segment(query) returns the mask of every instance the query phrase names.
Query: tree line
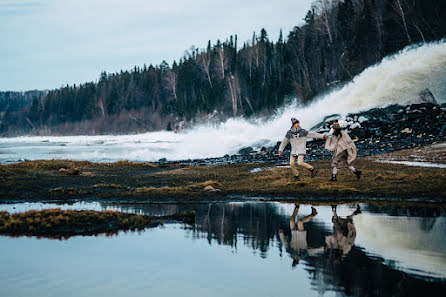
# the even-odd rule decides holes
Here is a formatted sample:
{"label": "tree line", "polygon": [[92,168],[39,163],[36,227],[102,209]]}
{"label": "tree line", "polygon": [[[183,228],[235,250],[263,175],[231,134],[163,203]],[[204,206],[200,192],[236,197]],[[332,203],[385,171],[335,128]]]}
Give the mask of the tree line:
{"label": "tree line", "polygon": [[117,73],[102,72],[98,81],[64,87],[41,94],[20,110],[10,107],[4,114],[0,126],[0,133],[7,135],[27,133],[71,134],[124,133],[176,128],[180,122],[187,122],[216,114],[222,118],[233,116],[248,116],[271,113],[289,98],[299,98],[304,104],[310,101],[314,96],[350,79],[367,67],[410,44],[438,40],[446,36],[446,18],[442,15],[446,10],[446,0],[316,0],[306,15],[302,25],[294,27],[285,39],[281,31],[277,41],[270,40],[265,29],[253,34],[251,39],[240,44],[236,34],[223,42],[219,40],[213,45],[210,40],[204,50],[192,46],[178,62],[138,67]]}

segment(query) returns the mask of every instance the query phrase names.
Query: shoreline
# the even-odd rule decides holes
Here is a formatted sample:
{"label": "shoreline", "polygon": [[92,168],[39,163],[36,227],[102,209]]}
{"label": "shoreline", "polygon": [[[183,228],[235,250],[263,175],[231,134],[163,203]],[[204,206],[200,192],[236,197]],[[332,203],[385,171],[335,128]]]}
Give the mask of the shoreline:
{"label": "shoreline", "polygon": [[[0,203],[29,202],[53,202],[96,201],[130,203],[198,203],[254,201],[297,201],[316,203],[363,202],[384,203],[446,204],[446,168],[419,167],[388,163],[378,161],[388,158],[395,160],[411,160],[415,150],[420,155],[418,160],[434,161],[442,164],[446,163],[446,145],[440,144],[441,151],[436,150],[435,145],[431,145],[374,156],[360,157],[355,161],[355,166],[363,171],[363,177],[359,181],[346,169],[341,169],[336,182],[328,182],[331,170],[329,160],[309,161],[320,171],[317,177],[311,179],[307,170],[300,169],[302,181],[296,183],[289,168],[272,163],[257,163],[214,165],[188,165],[176,163],[157,164],[123,161],[112,163],[95,163],[87,161],[49,160],[30,161],[0,166]],[[281,164],[288,160],[283,158]]]}

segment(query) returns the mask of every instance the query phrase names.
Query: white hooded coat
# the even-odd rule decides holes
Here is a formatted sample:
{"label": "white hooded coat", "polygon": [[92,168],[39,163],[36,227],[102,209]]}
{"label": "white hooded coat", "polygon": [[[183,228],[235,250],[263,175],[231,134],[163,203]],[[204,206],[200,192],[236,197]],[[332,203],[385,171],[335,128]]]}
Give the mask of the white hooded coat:
{"label": "white hooded coat", "polygon": [[356,159],[357,154],[357,150],[355,145],[353,141],[350,137],[346,132],[341,130],[339,135],[333,135],[326,140],[325,145],[325,149],[329,150],[334,152],[334,157],[338,156],[340,154],[345,150],[347,150],[348,157],[347,158],[347,163],[350,164]]}

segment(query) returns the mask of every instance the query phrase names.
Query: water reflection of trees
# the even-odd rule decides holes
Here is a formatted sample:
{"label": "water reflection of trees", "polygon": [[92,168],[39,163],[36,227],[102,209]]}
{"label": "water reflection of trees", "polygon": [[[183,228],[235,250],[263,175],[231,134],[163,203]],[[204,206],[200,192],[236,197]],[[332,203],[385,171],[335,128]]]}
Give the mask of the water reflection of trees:
{"label": "water reflection of trees", "polygon": [[166,215],[179,212],[191,210],[196,211],[196,223],[194,227],[185,226],[188,236],[194,239],[201,239],[205,238],[209,244],[217,243],[227,245],[236,248],[240,242],[249,247],[260,252],[261,257],[266,257],[267,251],[275,241],[278,229],[283,228],[289,224],[289,217],[282,214],[276,204],[266,203],[214,203],[210,204],[182,205],[164,204],[166,205],[124,205],[120,207],[125,211],[129,211],[147,215]]}
{"label": "water reflection of trees", "polygon": [[[210,244],[222,244],[236,248],[241,243],[259,252],[262,257],[267,257],[270,247],[277,247],[283,256],[288,256],[278,237],[278,230],[283,228],[286,236],[290,236],[290,230],[289,226],[290,214],[276,204],[268,203],[221,203],[215,204],[181,205],[124,205],[120,206],[123,211],[129,211],[149,215],[164,215],[191,210],[196,210],[196,223],[193,227],[184,226],[189,237],[193,239],[205,239]],[[339,261],[334,261],[334,256],[330,249],[317,255],[309,255],[298,264],[304,266],[309,275],[313,289],[322,295],[329,291],[338,291],[339,295],[356,296],[433,296],[446,295],[446,281],[433,280],[415,276],[399,270],[396,266],[377,257],[370,256],[361,248],[353,246],[349,253]],[[444,210],[433,208],[412,208],[391,206],[381,207],[370,205],[363,205],[363,211],[371,213],[410,217],[419,217],[420,230],[428,230],[439,216],[444,216]],[[308,248],[325,246],[325,237],[333,232],[330,222],[313,221],[304,224],[307,234]]]}
{"label": "water reflection of trees", "polygon": [[328,291],[341,291],[341,295],[352,296],[444,296],[446,292],[446,281],[434,281],[416,277],[399,270],[392,265],[384,264],[383,259],[370,257],[364,251],[357,247],[353,247],[347,257],[340,264],[335,264],[330,257],[329,253],[322,254],[321,256],[313,257],[309,260],[307,268],[313,288],[322,295]]}

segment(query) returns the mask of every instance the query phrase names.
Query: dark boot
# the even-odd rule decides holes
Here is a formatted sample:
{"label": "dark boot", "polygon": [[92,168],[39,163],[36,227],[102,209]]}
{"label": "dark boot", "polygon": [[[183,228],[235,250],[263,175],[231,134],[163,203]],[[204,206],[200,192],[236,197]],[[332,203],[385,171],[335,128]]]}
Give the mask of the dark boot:
{"label": "dark boot", "polygon": [[359,204],[358,204],[356,209],[353,213],[353,215],[356,215],[362,213],[361,209],[360,208]]}
{"label": "dark boot", "polygon": [[317,175],[318,171],[318,169],[317,171],[314,167],[311,171],[310,169],[311,174],[311,178],[313,178]]}
{"label": "dark boot", "polygon": [[353,172],[356,176],[357,178],[357,180],[359,180],[361,176],[361,173],[363,173],[359,170],[357,170]]}
{"label": "dark boot", "polygon": [[330,178],[329,181],[333,181],[331,182],[337,181],[336,174],[332,174],[331,180]]}

